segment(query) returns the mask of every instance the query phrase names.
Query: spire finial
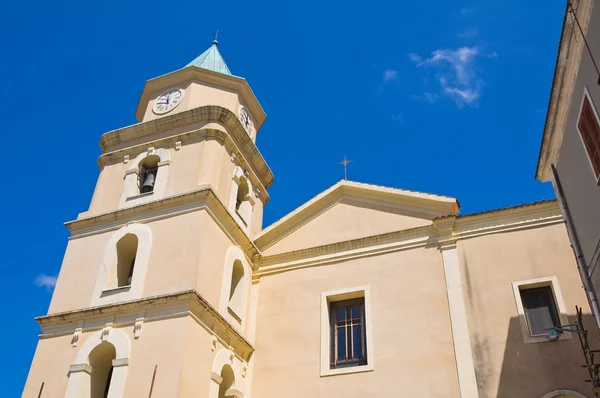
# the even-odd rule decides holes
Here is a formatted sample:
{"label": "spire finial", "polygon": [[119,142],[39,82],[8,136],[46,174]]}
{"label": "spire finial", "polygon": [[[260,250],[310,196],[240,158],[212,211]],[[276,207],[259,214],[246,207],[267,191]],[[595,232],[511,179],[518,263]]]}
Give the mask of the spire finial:
{"label": "spire finial", "polygon": [[214,35],[214,39],[212,43],[215,45],[218,45],[218,39],[219,31],[218,29]]}

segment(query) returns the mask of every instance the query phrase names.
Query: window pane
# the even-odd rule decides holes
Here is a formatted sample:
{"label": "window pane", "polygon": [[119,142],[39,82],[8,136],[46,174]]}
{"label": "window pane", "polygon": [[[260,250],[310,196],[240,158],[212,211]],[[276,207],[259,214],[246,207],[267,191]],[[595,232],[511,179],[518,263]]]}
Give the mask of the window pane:
{"label": "window pane", "polygon": [[353,319],[361,319],[362,307],[361,305],[355,305],[353,306],[352,307],[352,313],[351,315]]}
{"label": "window pane", "polygon": [[344,307],[338,307],[336,311],[336,321],[344,321],[346,318],[346,308]]}
{"label": "window pane", "polygon": [[346,352],[346,328],[344,327],[338,327],[337,332],[337,361],[343,361],[347,359]]}
{"label": "window pane", "polygon": [[552,292],[551,287],[533,288],[532,289],[522,290],[521,295],[525,312],[531,335],[542,335],[546,333],[546,330],[555,326],[559,326],[558,315]]}
{"label": "window pane", "polygon": [[360,324],[352,327],[353,339],[353,359],[357,359],[358,360],[363,359],[362,340],[362,327]]}

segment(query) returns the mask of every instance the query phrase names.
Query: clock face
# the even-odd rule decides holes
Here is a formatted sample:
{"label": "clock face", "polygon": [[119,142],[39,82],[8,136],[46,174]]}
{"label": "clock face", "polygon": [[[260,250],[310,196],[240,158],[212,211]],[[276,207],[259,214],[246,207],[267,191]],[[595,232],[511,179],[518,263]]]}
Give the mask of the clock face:
{"label": "clock face", "polygon": [[241,122],[247,132],[251,137],[253,133],[253,122],[250,115],[248,111],[243,105],[240,109],[239,116]]}
{"label": "clock face", "polygon": [[183,94],[181,89],[177,88],[172,88],[162,93],[156,100],[154,104],[153,109],[154,113],[159,114],[164,114],[170,111],[176,107],[181,101]]}

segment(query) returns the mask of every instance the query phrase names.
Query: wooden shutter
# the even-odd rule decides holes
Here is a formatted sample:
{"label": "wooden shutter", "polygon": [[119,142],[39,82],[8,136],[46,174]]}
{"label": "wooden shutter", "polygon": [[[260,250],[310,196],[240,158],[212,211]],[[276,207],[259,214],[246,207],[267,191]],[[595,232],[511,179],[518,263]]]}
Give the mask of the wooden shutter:
{"label": "wooden shutter", "polygon": [[578,128],[583,140],[587,152],[595,173],[597,180],[600,175],[600,125],[593,108],[587,96],[584,96],[584,99],[578,124]]}
{"label": "wooden shutter", "polygon": [[546,285],[546,287],[534,288],[525,290],[521,290],[521,296],[529,329],[532,336],[540,335],[544,335],[547,329],[560,325],[558,314],[551,287]]}

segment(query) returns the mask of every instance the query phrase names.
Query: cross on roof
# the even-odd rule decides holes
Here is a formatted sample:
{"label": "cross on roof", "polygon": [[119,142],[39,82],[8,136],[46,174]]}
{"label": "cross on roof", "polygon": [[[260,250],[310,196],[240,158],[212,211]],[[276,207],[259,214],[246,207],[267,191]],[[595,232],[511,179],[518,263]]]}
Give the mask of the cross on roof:
{"label": "cross on roof", "polygon": [[344,158],[342,162],[338,163],[339,164],[344,166],[344,180],[347,180],[347,165],[352,162],[354,161],[352,160],[348,160],[345,155]]}

